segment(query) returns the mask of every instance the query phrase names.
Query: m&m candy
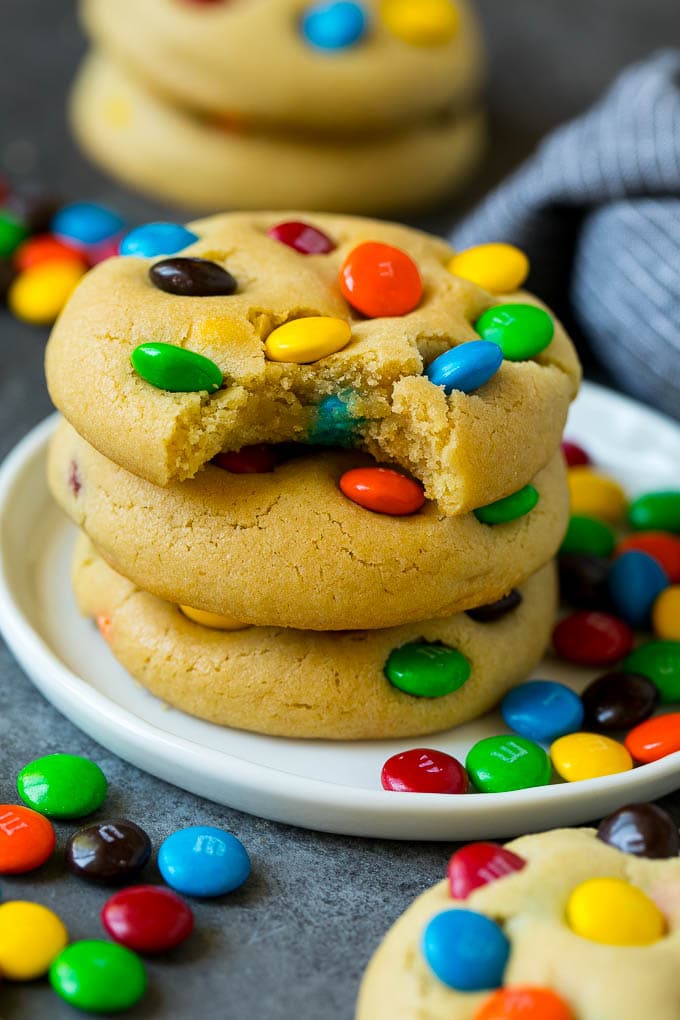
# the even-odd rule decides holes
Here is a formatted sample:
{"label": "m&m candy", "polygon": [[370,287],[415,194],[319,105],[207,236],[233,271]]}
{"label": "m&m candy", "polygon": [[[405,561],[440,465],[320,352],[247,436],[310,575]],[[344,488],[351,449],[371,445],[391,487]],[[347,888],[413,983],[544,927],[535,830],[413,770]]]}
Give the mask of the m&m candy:
{"label": "m&m candy", "polygon": [[603,877],[588,880],[580,884],[572,891],[567,904],[567,920],[573,931],[582,938],[609,945],[630,946],[646,946],[658,941],[666,931],[665,918],[654,902],[640,889],[623,879]]}
{"label": "m&m candy", "polygon": [[446,44],[457,34],[460,22],[459,10],[454,0],[397,0],[382,0],[380,7],[380,18],[387,29],[396,37],[406,43],[416,46],[433,46]]}
{"label": "m&m candy", "polygon": [[250,875],[251,867],[249,856],[241,842],[233,835],[219,828],[208,826],[195,826],[176,831],[164,840],[158,852],[158,866],[164,880],[176,891],[198,897],[214,897],[223,895],[236,889],[244,883]]}
{"label": "m&m candy", "polygon": [[54,829],[49,820],[37,812],[23,806],[3,803],[0,807],[0,874],[20,874],[31,871],[39,867],[49,859],[54,849],[56,840]]}
{"label": "m&m candy", "polygon": [[598,556],[585,555],[578,553],[560,554],[558,561],[560,590],[563,601],[578,609],[595,609],[608,610],[610,606],[609,574],[610,562]]}
{"label": "m&m candy", "polygon": [[603,735],[583,732],[563,736],[553,743],[550,749],[550,753],[555,770],[567,782],[581,781],[611,775],[630,770],[633,766],[632,759],[626,748],[617,741]]}
{"label": "m&m candy", "polygon": [[449,862],[447,872],[451,896],[457,900],[465,900],[476,889],[522,870],[527,862],[518,855],[495,843],[479,842],[465,846],[453,854]]}
{"label": "m&m candy", "polygon": [[430,968],[439,980],[450,987],[463,992],[472,992],[493,989],[501,985],[510,953],[510,943],[500,926],[496,922],[482,914],[470,910],[456,909],[441,912],[433,917],[424,931],[422,942],[423,955]]}
{"label": "m&m candy", "polygon": [[[556,652],[562,659],[582,665],[603,666],[613,665],[621,660],[632,649],[634,634],[630,627],[610,614],[596,611],[580,611],[566,617],[555,626],[553,633],[553,642]],[[637,671],[634,667],[623,665],[626,670]]]}
{"label": "m&m candy", "polygon": [[237,281],[225,268],[210,260],[199,258],[174,257],[162,260],[154,264],[149,270],[149,279],[156,288],[173,295],[193,297],[212,296],[229,296],[235,293],[238,287]]}
{"label": "m&m candy", "polygon": [[474,510],[474,514],[479,522],[489,525],[496,525],[506,523],[517,519],[529,513],[539,502],[539,494],[533,485],[527,485],[510,495],[485,506]]}
{"label": "m&m candy", "polygon": [[18,318],[35,325],[50,325],[57,317],[86,270],[82,263],[71,259],[67,260],[44,260],[25,270],[15,277],[8,290],[7,303],[12,313]]}
{"label": "m&m candy", "polygon": [[571,514],[566,534],[560,548],[560,553],[589,555],[595,557],[608,558],[612,555],[616,542],[615,533],[612,527],[605,522],[593,517],[580,514]]}
{"label": "m&m candy", "polygon": [[172,890],[153,885],[139,885],[122,890],[108,899],[101,911],[102,923],[108,934],[118,943],[136,952],[145,953],[167,952],[186,940],[193,931],[194,923],[193,913],[187,903]]}
{"label": "m&m candy", "polygon": [[151,342],[138,345],[132,352],[131,362],[136,374],[153,386],[171,392],[214,392],[222,387],[223,375],[218,366],[210,359],[202,355],[178,346],[161,342]]}
{"label": "m&m candy", "polygon": [[568,467],[572,467],[582,465],[587,465],[591,463],[591,459],[588,453],[581,445],[569,440],[564,440],[561,445],[562,452]]}
{"label": "m&m candy", "polygon": [[597,518],[616,525],[626,514],[627,500],[625,493],[618,483],[588,466],[579,466],[568,469],[567,475],[572,514]]}
{"label": "m&m candy", "polygon": [[575,1015],[565,1001],[551,989],[527,985],[519,985],[499,989],[486,1001],[474,1015],[473,1020],[576,1020]]}
{"label": "m&m candy", "polygon": [[311,316],[292,320],[274,329],[268,336],[264,346],[266,356],[269,361],[303,364],[313,363],[345,348],[351,339],[351,327],[344,319],[322,316]]}
{"label": "m&m candy", "polygon": [[554,321],[546,311],[534,305],[513,303],[494,306],[482,314],[475,324],[476,331],[483,339],[492,341],[499,345],[503,352],[504,358],[510,361],[523,361],[533,358],[543,351],[552,341],[554,334]]}
{"label": "m&m candy", "polygon": [[657,561],[665,571],[672,583],[680,583],[680,537],[665,532],[644,531],[632,533],[617,544],[615,552],[617,555],[632,549],[636,549],[646,553]]}
{"label": "m&m candy", "polygon": [[508,594],[492,603],[477,607],[466,611],[466,615],[476,622],[483,623],[493,623],[512,612],[520,606],[523,600],[520,592],[516,589],[511,589]]}
{"label": "m&m candy", "polygon": [[636,727],[626,737],[625,746],[635,760],[641,763],[651,763],[680,750],[680,713],[670,713],[647,720]]}
{"label": "m&m candy", "polygon": [[86,202],[78,202],[63,207],[52,217],[51,232],[59,238],[83,247],[97,245],[121,231],[125,225],[123,220],[116,212],[98,203]]}
{"label": "m&m candy", "polygon": [[680,700],[680,641],[668,640],[657,640],[644,643],[629,654],[621,665],[624,670],[643,674],[653,682],[659,691],[662,703],[671,703]]}
{"label": "m&m candy", "polygon": [[68,938],[66,928],[55,913],[39,903],[17,900],[0,904],[0,972],[4,978],[20,981],[32,980],[45,974],[56,956],[66,945]]}
{"label": "m&m candy", "polygon": [[368,318],[403,316],[414,310],[420,303],[423,293],[423,286],[418,267],[408,254],[402,250],[383,243],[370,241],[362,244],[351,251],[342,265],[339,276],[340,287],[345,298],[351,306]]}
{"label": "m&m candy", "polygon": [[466,393],[470,393],[480,388],[498,371],[503,361],[503,354],[498,345],[485,341],[472,341],[453,348],[436,358],[428,367],[425,374],[434,385],[442,387],[447,395],[456,390]]}
{"label": "m&m candy", "polygon": [[367,18],[364,8],[358,3],[347,0],[330,0],[330,2],[316,3],[304,12],[301,25],[303,36],[308,43],[319,50],[335,51],[349,48],[361,40],[367,29]]}
{"label": "m&m candy", "polygon": [[51,754],[30,762],[18,773],[17,786],[20,797],[26,804],[44,815],[57,818],[78,818],[94,812],[104,802],[107,792],[107,781],[100,767],[87,758],[66,754]]}
{"label": "m&m candy", "polygon": [[463,278],[494,294],[508,294],[520,288],[528,276],[529,270],[529,260],[521,250],[512,245],[503,243],[488,243],[471,248],[455,255],[448,264],[448,269],[452,274]]}
{"label": "m&m candy", "polygon": [[443,644],[420,641],[413,641],[392,650],[384,666],[385,675],[392,685],[407,694],[417,697],[436,698],[448,695],[456,691],[466,683],[471,673],[470,661],[459,651]]}
{"label": "m&m candy", "polygon": [[652,626],[655,633],[661,639],[680,642],[680,585],[676,584],[667,588],[659,594],[652,607]]}
{"label": "m&m candy", "polygon": [[179,608],[183,615],[196,624],[216,630],[229,631],[234,631],[247,629],[249,625],[243,623],[232,617],[207,611],[184,605],[180,605]]}
{"label": "m&m candy", "polygon": [[550,742],[563,735],[579,729],[583,721],[584,712],[581,700],[577,694],[565,685],[548,680],[536,680],[522,684],[509,692],[502,701],[501,713],[507,726],[518,734],[538,742]]}
{"label": "m&m candy", "polygon": [[378,467],[363,467],[349,470],[342,475],[339,481],[339,486],[343,494],[353,502],[366,509],[379,513],[395,516],[405,516],[413,514],[422,508],[425,502],[424,490],[420,483],[395,470]]}
{"label": "m&m candy", "polygon": [[153,222],[133,229],[122,240],[120,246],[120,254],[149,258],[164,255],[172,255],[189,246],[199,239],[197,235],[180,224],[167,222]]}
{"label": "m&m candy", "polygon": [[381,784],[384,790],[399,792],[460,794],[467,792],[468,778],[463,766],[452,756],[440,751],[423,748],[416,748],[392,756],[383,765],[381,773]]}
{"label": "m&m candy", "polygon": [[624,853],[652,859],[664,859],[678,856],[680,852],[680,835],[677,827],[670,815],[654,804],[632,804],[624,807],[605,818],[598,827],[597,836],[600,840]]}
{"label": "m&m candy", "polygon": [[666,531],[680,533],[680,490],[666,490],[648,493],[640,496],[632,501],[628,510],[628,522],[633,529],[646,531],[651,530]]}
{"label": "m&m candy", "polygon": [[301,255],[316,255],[327,254],[333,251],[336,246],[334,241],[319,229],[302,221],[285,221],[273,226],[267,230],[267,236],[293,249]]}
{"label": "m&m candy", "polygon": [[615,613],[635,628],[643,629],[649,625],[652,609],[657,598],[669,585],[669,578],[658,561],[644,552],[637,550],[629,550],[620,555],[611,565],[608,575],[609,591]]}
{"label": "m&m candy", "polygon": [[581,696],[584,709],[584,724],[586,729],[613,731],[627,729],[637,725],[652,715],[658,705],[660,698],[659,692],[651,680],[641,674],[621,671],[604,674],[597,678],[586,687]]}
{"label": "m&m candy", "polygon": [[474,785],[480,792],[493,793],[506,792],[548,785],[551,778],[551,766],[549,757],[539,745],[521,736],[507,736],[499,735],[481,740],[471,748],[466,759],[466,768]]}
{"label": "m&m candy", "polygon": [[11,256],[18,247],[28,236],[30,231],[25,223],[19,218],[14,216],[8,209],[0,210],[0,256],[3,257]]}
{"label": "m&m candy", "polygon": [[136,875],[147,863],[151,854],[151,840],[141,827],[127,819],[115,818],[97,822],[70,835],[67,841],[65,853],[66,864],[73,873],[80,877],[102,882],[123,882]]}
{"label": "m&m candy", "polygon": [[123,946],[101,940],[83,940],[71,944],[55,958],[49,970],[49,980],[55,992],[70,1005],[82,1010],[101,1013],[114,1013],[130,1008],[142,998],[148,984],[144,965],[137,955]]}
{"label": "m&m candy", "polygon": [[53,261],[72,261],[84,266],[88,263],[81,251],[49,234],[44,234],[31,237],[24,241],[14,253],[12,261],[16,269],[21,272],[43,263]]}
{"label": "m&m candy", "polygon": [[250,474],[267,473],[273,471],[277,464],[277,456],[273,447],[265,444],[250,445],[235,451],[222,452],[214,457],[212,463],[221,468],[235,474]]}

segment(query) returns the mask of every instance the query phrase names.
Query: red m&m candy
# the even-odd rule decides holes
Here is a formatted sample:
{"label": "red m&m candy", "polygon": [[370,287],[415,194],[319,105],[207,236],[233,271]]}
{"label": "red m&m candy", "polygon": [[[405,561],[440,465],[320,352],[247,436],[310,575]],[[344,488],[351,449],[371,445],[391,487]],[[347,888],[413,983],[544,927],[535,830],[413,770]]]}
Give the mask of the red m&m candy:
{"label": "red m&m candy", "polygon": [[633,758],[639,763],[651,763],[680,750],[680,713],[671,713],[647,720],[636,727],[626,737],[625,746]]}
{"label": "red m&m candy", "polygon": [[42,234],[29,238],[20,245],[13,254],[13,262],[17,270],[22,271],[43,263],[51,261],[74,261],[83,265],[87,264],[86,260],[82,253],[59,239],[49,234]]}
{"label": "red m&m candy", "polygon": [[366,242],[355,248],[347,257],[341,268],[339,277],[341,290],[346,300],[358,311],[369,318],[402,316],[414,310],[420,302],[423,294],[423,286],[418,267],[408,254],[399,249],[380,242]]}
{"label": "red m&m candy", "polygon": [[499,844],[487,842],[480,842],[467,845],[458,851],[451,857],[448,867],[448,876],[451,895],[455,900],[466,900],[473,890],[523,869],[526,864],[525,860]]}
{"label": "red m&m candy", "polygon": [[575,1020],[574,1014],[561,997],[549,989],[530,986],[512,986],[496,990],[474,1015],[473,1020]]}
{"label": "red m&m candy", "polygon": [[680,583],[680,538],[667,532],[655,531],[642,531],[633,534],[620,541],[616,547],[615,556],[634,550],[644,552],[655,559],[665,571],[671,583]]}
{"label": "red m&m candy", "polygon": [[117,942],[137,952],[148,953],[164,952],[173,948],[190,936],[194,925],[193,912],[185,901],[173,891],[160,886],[139,885],[127,888],[115,894],[105,903],[101,913],[102,922],[108,934]]}
{"label": "red m&m candy", "polygon": [[273,226],[267,231],[269,237],[287,246],[304,255],[328,254],[334,250],[336,245],[327,235],[314,226],[301,221],[286,221]]}
{"label": "red m&m candy", "polygon": [[425,498],[422,486],[417,482],[398,472],[391,469],[376,467],[366,467],[349,470],[342,475],[339,482],[340,489],[347,498],[366,509],[389,515],[398,516],[410,515],[418,511],[424,504]]}
{"label": "red m&m candy", "polygon": [[562,659],[582,665],[605,666],[616,663],[629,653],[633,646],[634,634],[630,627],[610,614],[596,611],[581,611],[567,617],[557,624],[553,632],[553,642],[556,652]]}
{"label": "red m&m candy", "polygon": [[212,461],[215,465],[232,473],[241,474],[262,473],[271,472],[276,465],[277,460],[275,451],[272,447],[263,444],[244,447],[237,451],[226,452],[218,454]]}
{"label": "red m&m candy", "polygon": [[3,803],[0,807],[0,874],[21,874],[37,868],[47,861],[55,848],[55,833],[51,822],[41,814],[23,806]]}
{"label": "red m&m candy", "polygon": [[583,466],[589,465],[591,461],[590,457],[586,451],[579,445],[571,441],[564,440],[561,445],[562,451],[568,467]]}
{"label": "red m&m candy", "polygon": [[415,748],[390,757],[384,764],[381,774],[381,783],[384,790],[399,792],[461,794],[467,792],[468,778],[465,769],[455,758],[441,751],[422,748]]}

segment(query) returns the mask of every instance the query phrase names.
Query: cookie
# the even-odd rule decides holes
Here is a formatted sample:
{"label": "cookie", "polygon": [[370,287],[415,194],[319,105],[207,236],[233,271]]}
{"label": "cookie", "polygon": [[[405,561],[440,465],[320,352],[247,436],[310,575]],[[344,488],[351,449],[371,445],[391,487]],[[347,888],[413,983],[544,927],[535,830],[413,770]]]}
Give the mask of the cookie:
{"label": "cookie", "polygon": [[[553,1016],[566,1020],[637,1020],[648,1015],[658,1020],[675,1020],[680,1014],[680,985],[676,968],[680,945],[680,859],[640,859],[599,841],[593,829],[553,831],[514,840],[506,848],[525,862],[520,871],[511,871],[519,862],[479,872],[479,885],[465,900],[453,900],[446,880],[420,896],[394,925],[372,959],[361,986],[356,1020],[489,1020],[506,1016]],[[436,915],[453,910],[471,911],[496,921],[509,941],[510,956],[500,982],[506,989],[520,986],[543,989],[559,997],[564,1008],[550,1013],[533,1012],[525,1000],[523,1012],[482,1011],[492,997],[492,991],[460,991],[439,980],[422,951],[425,930]],[[634,904],[633,913],[642,912],[653,921],[661,913],[667,931],[649,932],[650,944],[609,944],[593,939],[596,917],[583,918],[572,895],[578,889],[581,903],[594,903],[593,889],[583,895],[582,885],[593,879],[616,879],[614,895]],[[603,936],[622,935],[613,902],[608,921],[598,925]],[[593,912],[606,917],[608,907],[600,902]],[[470,952],[470,977],[476,954]],[[587,938],[581,924],[593,929]]]}
{"label": "cookie", "polygon": [[[176,606],[142,591],[100,560],[88,540],[81,536],[76,549],[73,572],[74,591],[82,614],[99,619],[99,625],[118,661],[153,694],[179,709],[218,724],[280,736],[345,740],[405,737],[434,732],[466,722],[491,708],[506,691],[532,671],[549,640],[556,604],[555,570],[550,563],[521,586],[522,603],[511,613],[494,623],[475,623],[466,613],[442,620],[377,631],[330,633],[277,628],[248,628],[236,631],[221,631],[193,622]],[[426,642],[456,650],[469,663],[469,676],[456,690],[438,697],[416,697],[390,684],[384,672],[389,653],[411,642]]]}
{"label": "cookie", "polygon": [[[562,328],[545,313],[536,313],[553,337],[543,350],[524,360],[503,359],[494,375],[470,392],[433,383],[424,372],[442,354],[478,338],[479,318],[491,308],[520,306],[525,316],[535,300],[523,292],[494,296],[447,269],[453,252],[444,241],[405,227],[353,217],[266,213],[221,215],[191,223],[189,237],[197,237],[178,257],[201,258],[229,271],[236,291],[228,296],[188,296],[161,290],[149,277],[158,260],[128,255],[102,262],[83,277],[52,332],[46,358],[47,381],[53,401],[80,434],[109,459],[159,486],[192,477],[219,452],[259,443],[298,441],[358,447],[383,462],[400,465],[419,479],[442,513],[456,515],[488,504],[519,490],[545,465],[558,447],[569,404],[579,384],[580,368],[574,349]],[[163,343],[209,359],[210,381],[154,385],[132,368],[131,358],[139,346]],[[323,254],[304,254],[267,233],[297,219],[322,233],[330,249]],[[287,353],[277,331],[284,325],[287,331],[332,330],[334,354],[320,349]],[[404,278],[394,289],[379,274],[381,257]],[[343,295],[341,286],[360,290],[351,296],[364,314]],[[169,392],[168,386],[194,386],[194,392]],[[152,227],[136,232],[141,239],[153,237]],[[350,271],[356,261],[363,262],[357,274]]]}
{"label": "cookie", "polygon": [[344,137],[333,134],[318,138],[308,134],[256,129],[236,117],[221,120],[195,116],[143,87],[137,79],[108,57],[98,53],[86,59],[71,95],[71,123],[81,146],[94,161],[135,188],[189,209],[208,212],[218,208],[285,208],[298,205],[313,209],[386,214],[430,206],[464,185],[479,160],[485,137],[484,118],[476,109],[432,118],[386,133]]}
{"label": "cookie", "polygon": [[65,512],[87,533],[104,559],[143,589],[162,598],[230,616],[245,623],[319,630],[373,629],[442,616],[496,601],[554,557],[567,526],[569,509],[564,466],[559,455],[533,480],[540,498],[532,512],[512,522],[491,527],[470,515],[443,518],[431,502],[414,515],[398,517],[374,513],[349,500],[337,486],[341,474],[368,459],[353,452],[323,452],[287,460],[266,474],[234,474],[217,466],[209,466],[194,479],[161,489],[125,471],[95,451],[63,422],[51,442],[48,472],[51,491]]}
{"label": "cookie", "polygon": [[[80,6],[85,26],[97,45],[172,104],[199,113],[242,119],[267,131],[273,126],[303,129],[320,134],[373,134],[391,129],[396,132],[421,119],[434,119],[467,109],[479,93],[485,68],[480,32],[467,0],[429,0],[430,13],[417,11],[422,0],[358,0],[357,30],[336,39],[347,44],[324,48],[313,44],[307,16],[314,8],[338,6],[306,0],[219,0],[204,4],[183,0],[121,0],[113,6],[106,0],[87,0]],[[332,27],[324,33],[326,42],[332,42]]]}

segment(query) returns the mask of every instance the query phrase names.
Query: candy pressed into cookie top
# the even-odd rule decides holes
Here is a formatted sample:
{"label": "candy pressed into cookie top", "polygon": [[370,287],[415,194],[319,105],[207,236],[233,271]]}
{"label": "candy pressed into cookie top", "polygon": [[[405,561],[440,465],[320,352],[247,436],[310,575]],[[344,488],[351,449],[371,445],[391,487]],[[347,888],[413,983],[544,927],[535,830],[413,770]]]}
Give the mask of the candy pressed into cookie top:
{"label": "candy pressed into cookie top", "polygon": [[532,298],[519,290],[527,268],[520,253],[506,247],[455,254],[445,242],[409,228],[346,216],[265,214],[224,214],[190,224],[149,224],[133,231],[122,243],[123,257],[106,261],[84,277],[54,329],[47,351],[47,380],[53,400],[79,433],[106,457],[158,485],[191,477],[218,453],[254,444],[294,441],[324,446],[356,447],[412,473],[444,514],[457,514],[481,507],[521,490],[557,449],[569,404],[581,375],[573,347],[556,320]]}

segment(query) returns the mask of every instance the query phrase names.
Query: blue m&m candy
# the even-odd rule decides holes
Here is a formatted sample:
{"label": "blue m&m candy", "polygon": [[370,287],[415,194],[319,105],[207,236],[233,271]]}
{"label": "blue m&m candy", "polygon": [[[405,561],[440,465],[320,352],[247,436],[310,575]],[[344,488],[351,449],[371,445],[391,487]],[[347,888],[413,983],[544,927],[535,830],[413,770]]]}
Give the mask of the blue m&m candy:
{"label": "blue m&m candy", "polygon": [[610,597],[616,614],[633,627],[646,627],[649,623],[653,605],[658,595],[671,584],[665,571],[656,559],[644,552],[637,550],[630,550],[617,557],[609,568],[608,577]]}
{"label": "blue m&m candy", "polygon": [[185,248],[199,239],[197,235],[180,224],[167,222],[152,222],[133,229],[121,240],[120,255],[131,255],[143,257],[154,257],[162,255],[171,255]]}
{"label": "blue m&m candy", "polygon": [[525,683],[510,691],[505,697],[501,706],[501,713],[507,726],[522,736],[540,743],[551,743],[560,736],[579,730],[583,722],[584,710],[580,697],[567,686],[553,681],[539,680]]}
{"label": "blue m&m candy", "polygon": [[247,851],[235,836],[219,828],[208,826],[194,826],[172,833],[161,845],[158,855],[158,866],[164,881],[178,892],[197,897],[211,897],[220,896],[235,890],[245,882],[250,875],[251,865]]}
{"label": "blue m&m candy", "polygon": [[56,213],[50,224],[51,232],[58,237],[83,246],[98,245],[117,234],[124,228],[125,224],[122,218],[112,210],[100,204],[88,202],[80,202],[65,206]]}
{"label": "blue m&m candy", "polygon": [[367,26],[366,13],[361,5],[350,0],[337,0],[337,2],[318,3],[308,8],[302,19],[302,32],[304,37],[313,47],[323,50],[340,50],[353,46],[364,36]]}
{"label": "blue m&m candy", "polygon": [[422,950],[427,963],[438,979],[451,988],[465,992],[472,992],[494,989],[501,986],[510,951],[510,944],[505,934],[496,922],[482,914],[470,910],[452,909],[437,914],[428,924],[423,935]]}
{"label": "blue m&m candy", "polygon": [[447,395],[455,390],[470,393],[484,385],[499,369],[503,361],[503,353],[499,345],[489,341],[472,341],[449,350],[434,360],[427,369],[426,375],[434,385],[443,386]]}

